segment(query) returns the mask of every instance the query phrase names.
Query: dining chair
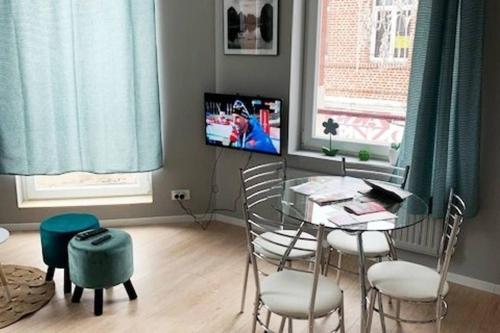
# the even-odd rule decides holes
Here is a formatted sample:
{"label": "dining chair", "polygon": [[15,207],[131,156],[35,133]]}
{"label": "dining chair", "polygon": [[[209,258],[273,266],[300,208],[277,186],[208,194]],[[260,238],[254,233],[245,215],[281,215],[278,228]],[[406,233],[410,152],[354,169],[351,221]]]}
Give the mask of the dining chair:
{"label": "dining chair", "polygon": [[[451,189],[448,202],[447,210],[444,221],[443,230],[438,257],[437,270],[425,266],[405,261],[388,261],[374,264],[367,272],[367,277],[371,286],[370,295],[370,304],[367,322],[367,332],[370,331],[374,311],[379,312],[383,332],[385,333],[385,317],[399,322],[419,324],[436,322],[436,332],[440,333],[442,319],[446,316],[448,308],[445,298],[450,288],[447,282],[447,276],[452,256],[456,248],[466,206],[463,200]],[[383,295],[402,302],[417,304],[431,304],[435,306],[435,315],[432,319],[420,320],[414,320],[406,318],[401,318],[399,306],[395,316],[384,312],[382,300]],[[375,307],[375,300],[378,300],[378,308]]]}
{"label": "dining chair", "polygon": [[[251,332],[256,333],[257,324],[267,332],[277,332],[270,327],[270,313],[276,314],[282,318],[278,332],[282,333],[286,323],[288,322],[288,333],[293,331],[293,320],[308,320],[308,333],[313,333],[315,329],[315,319],[324,318],[336,313],[338,317],[338,323],[332,332],[345,332],[344,324],[343,293],[334,279],[328,278],[320,274],[322,263],[322,242],[316,240],[324,239],[325,231],[325,225],[317,226],[316,238],[312,239],[307,234],[304,238],[306,226],[305,222],[291,221],[274,221],[263,219],[260,215],[253,212],[245,201],[244,206],[249,255],[251,259],[256,287],[256,291]],[[309,252],[311,247],[315,247],[313,257],[303,258],[303,263],[297,264],[292,267],[286,265],[289,255],[295,251],[302,252]],[[263,255],[262,244],[273,244],[273,250],[267,249],[265,253],[272,254],[277,257],[282,256],[280,260],[273,260],[268,255]],[[263,319],[260,313],[265,308],[268,312],[267,319]],[[277,242],[271,239],[272,234],[285,241]],[[293,234],[282,232],[287,229],[294,230]],[[269,267],[278,267],[272,270],[269,274]],[[312,268],[308,263],[313,262]]]}
{"label": "dining chair", "polygon": [[[406,184],[409,171],[409,166],[403,168],[394,166],[382,166],[375,169],[372,165],[368,169],[366,164],[357,162],[346,162],[346,158],[342,158],[342,172],[343,176],[348,176],[382,181],[404,188]],[[359,256],[357,237],[355,234],[351,234],[341,230],[334,230],[328,234],[327,239],[329,246],[326,262],[325,274],[328,274],[328,268],[330,265],[331,255],[333,251],[337,251],[337,264],[332,266],[337,269],[337,281],[340,281],[341,271],[346,271],[342,267],[343,255]],[[366,258],[373,259],[380,261],[384,258],[397,259],[394,240],[389,232],[371,231],[362,233],[364,253]]]}
{"label": "dining chair", "polygon": [[[279,262],[283,257],[292,237],[297,234],[297,230],[292,228],[285,228],[283,215],[269,209],[271,200],[280,200],[283,188],[283,184],[286,179],[286,161],[279,161],[255,166],[244,170],[240,170],[243,194],[243,200],[246,206],[254,212],[254,217],[271,224],[275,227],[272,231],[255,240],[255,248],[259,255],[275,262]],[[313,235],[303,232],[301,238],[307,239],[308,241],[299,240],[297,245],[302,249],[294,249],[287,255],[287,261],[291,266],[293,261],[313,258],[315,254],[316,244],[316,239]],[[248,254],[246,259],[240,312],[242,313],[244,309],[248,279],[251,260],[250,254]],[[281,231],[279,233],[273,232],[277,230]],[[247,244],[251,240],[247,239]]]}
{"label": "dining chair", "polygon": [[[384,181],[390,184],[398,186],[402,188],[406,187],[406,182],[410,168],[408,166],[404,168],[393,166],[382,166],[375,169],[372,165],[368,169],[366,164],[351,162],[347,162],[345,158],[342,158],[342,175],[360,178],[364,178]],[[342,263],[343,255],[348,255],[359,256],[357,236],[341,230],[334,230],[328,234],[327,241],[329,246],[328,255],[326,261],[325,274],[328,274],[328,266],[330,266],[331,255],[333,251],[337,251],[337,265],[331,265],[337,269],[337,282],[339,282],[341,271],[345,271],[342,267]],[[364,254],[366,258],[373,259],[380,261],[383,258],[397,259],[396,249],[393,238],[389,232],[373,231],[367,231],[362,234]]]}

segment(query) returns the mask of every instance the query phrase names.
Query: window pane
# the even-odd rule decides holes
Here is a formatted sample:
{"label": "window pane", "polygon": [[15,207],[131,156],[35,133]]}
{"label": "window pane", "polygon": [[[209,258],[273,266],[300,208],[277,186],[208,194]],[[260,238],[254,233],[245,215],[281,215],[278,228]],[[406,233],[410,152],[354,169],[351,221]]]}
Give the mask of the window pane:
{"label": "window pane", "polygon": [[376,0],[376,5],[379,6],[388,6],[392,5],[394,1],[392,0]]}
{"label": "window pane", "polygon": [[395,36],[394,57],[397,58],[408,58],[411,41],[410,31],[411,17],[411,11],[399,11],[397,15],[397,19]]}
{"label": "window pane", "polygon": [[323,132],[322,122],[331,117],[340,125],[335,140],[358,142],[383,145],[401,141],[405,124],[406,104],[411,62],[411,51],[417,2],[408,0],[321,0],[321,26],[319,40],[320,48],[316,93],[316,107],[313,128],[313,138],[328,139]]}
{"label": "window pane", "polygon": [[391,38],[392,16],[392,11],[387,11],[381,10],[377,12],[377,19],[375,25],[376,34],[375,39],[375,49],[374,56],[378,58],[385,58],[389,52],[391,45]]}

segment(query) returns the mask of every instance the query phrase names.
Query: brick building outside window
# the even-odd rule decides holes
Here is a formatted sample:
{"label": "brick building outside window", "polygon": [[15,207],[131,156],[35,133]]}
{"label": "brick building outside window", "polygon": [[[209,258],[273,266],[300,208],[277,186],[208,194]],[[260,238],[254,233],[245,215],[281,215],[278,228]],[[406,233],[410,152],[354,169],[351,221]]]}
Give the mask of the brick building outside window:
{"label": "brick building outside window", "polygon": [[412,50],[418,0],[320,0],[319,45],[316,88],[316,105],[313,123],[313,137],[321,139],[327,137],[323,134],[322,122],[331,117],[340,124],[339,133],[335,140],[357,142],[387,146],[401,141],[405,125],[406,103],[411,65]]}

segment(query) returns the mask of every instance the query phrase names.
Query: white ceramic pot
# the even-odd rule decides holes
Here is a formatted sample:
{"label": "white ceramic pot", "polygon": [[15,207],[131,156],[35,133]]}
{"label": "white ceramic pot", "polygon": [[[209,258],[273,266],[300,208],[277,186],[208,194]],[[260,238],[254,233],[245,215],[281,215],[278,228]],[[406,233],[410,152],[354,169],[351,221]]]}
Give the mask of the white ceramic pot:
{"label": "white ceramic pot", "polygon": [[388,153],[389,163],[394,166],[395,166],[397,162],[399,154],[399,150],[397,150],[392,148],[390,149],[389,150],[389,155]]}

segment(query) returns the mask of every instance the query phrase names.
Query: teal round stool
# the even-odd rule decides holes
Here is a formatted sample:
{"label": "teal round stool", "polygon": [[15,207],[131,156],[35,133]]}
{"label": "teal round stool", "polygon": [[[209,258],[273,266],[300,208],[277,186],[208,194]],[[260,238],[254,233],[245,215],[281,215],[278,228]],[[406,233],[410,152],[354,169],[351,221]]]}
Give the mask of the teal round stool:
{"label": "teal round stool", "polygon": [[95,229],[99,227],[99,220],[94,215],[82,213],[66,213],[50,217],[42,221],[40,228],[40,232],[43,260],[48,267],[46,276],[46,280],[50,281],[53,279],[55,268],[64,268],[64,293],[71,293],[71,283],[68,270],[68,252],[67,250],[68,244],[73,236],[80,232],[91,229]]}
{"label": "teal round stool", "polygon": [[123,283],[131,301],[138,298],[130,280],[133,274],[133,255],[132,240],[129,234],[123,231],[115,229],[108,229],[108,231],[81,241],[74,237],[70,242],[68,248],[70,277],[75,286],[72,302],[79,303],[84,289],[94,289],[95,293],[94,300],[94,311],[95,315],[101,315],[103,306],[103,289],[115,286]]}

